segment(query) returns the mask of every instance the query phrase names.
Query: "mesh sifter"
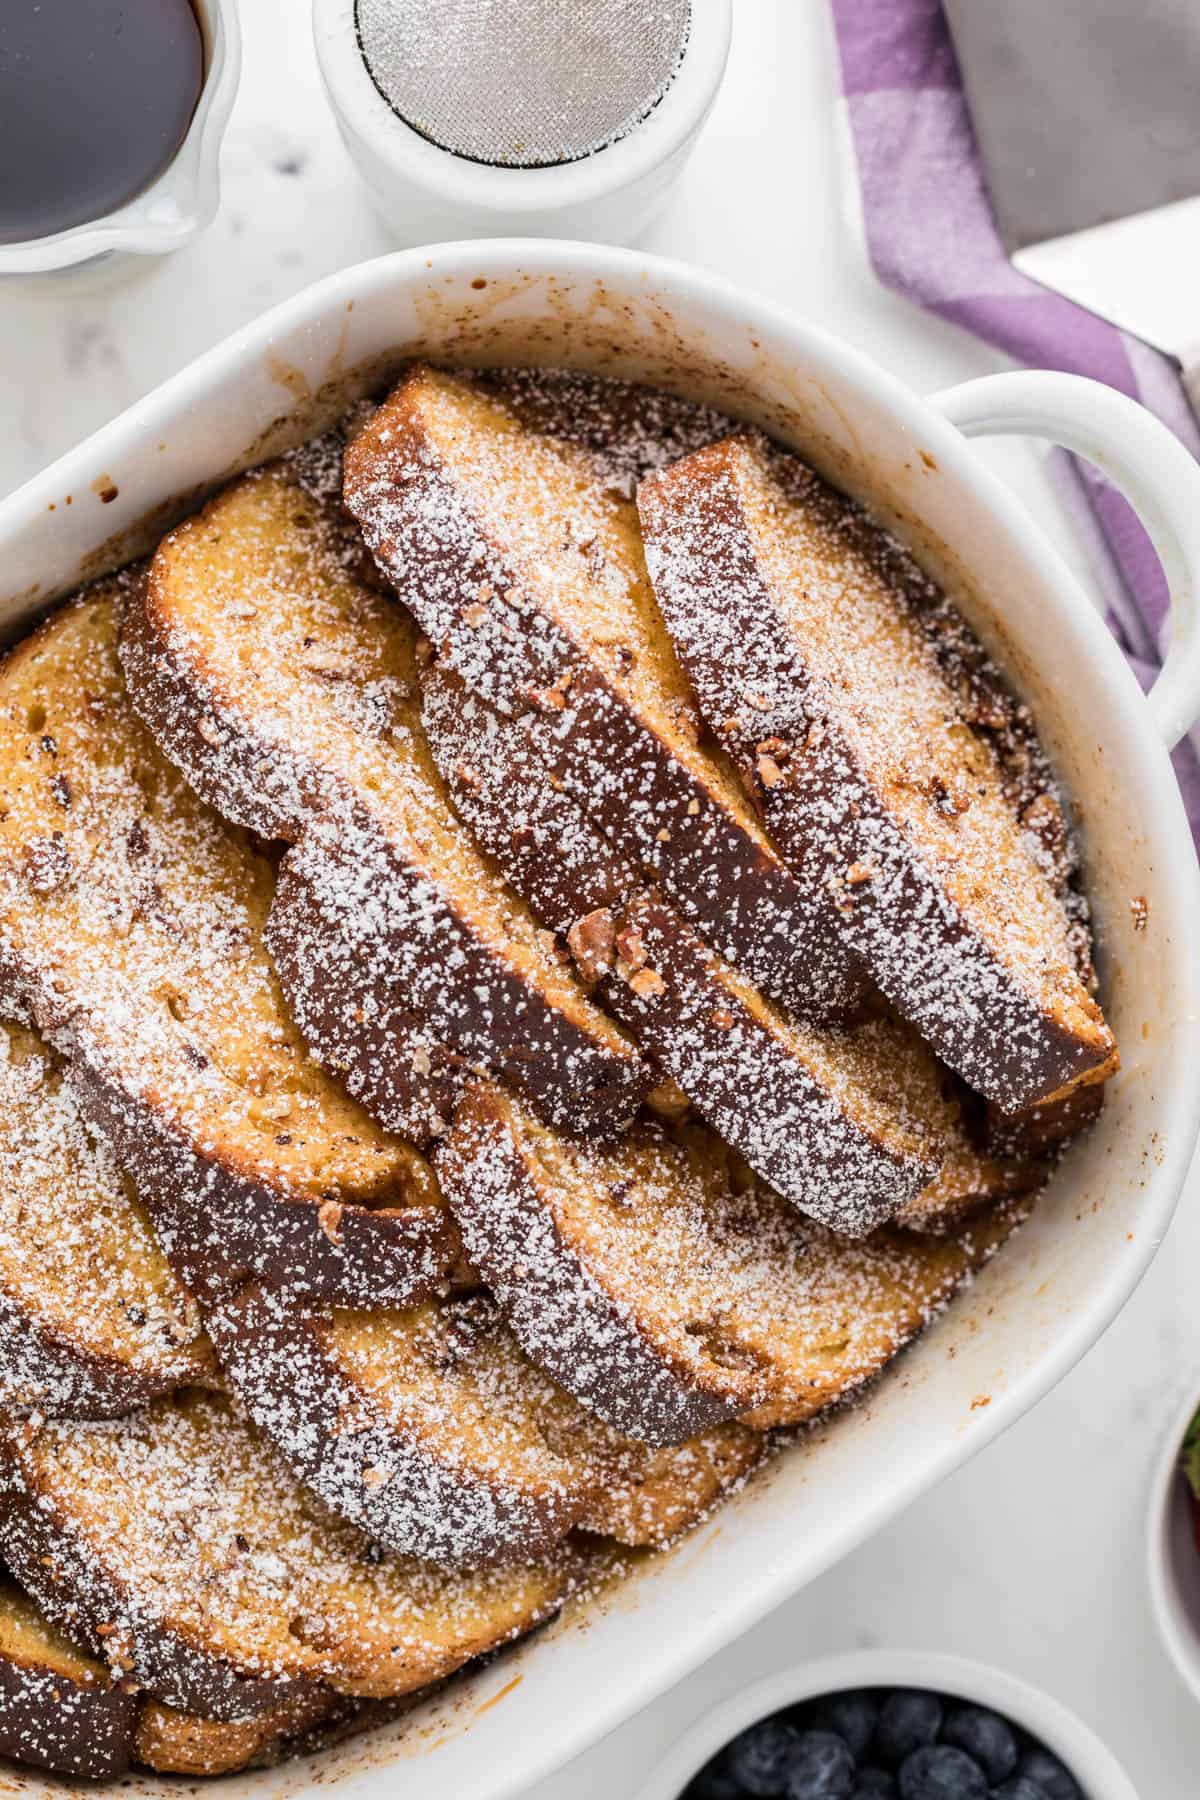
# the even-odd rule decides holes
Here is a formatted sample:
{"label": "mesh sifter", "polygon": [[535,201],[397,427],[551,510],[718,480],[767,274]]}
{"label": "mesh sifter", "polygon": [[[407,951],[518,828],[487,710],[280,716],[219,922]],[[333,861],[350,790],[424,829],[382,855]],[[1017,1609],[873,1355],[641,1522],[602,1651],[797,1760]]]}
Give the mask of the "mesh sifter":
{"label": "mesh sifter", "polygon": [[681,67],[691,24],[692,0],[356,0],[356,26],[361,53],[376,87],[399,118],[433,144],[457,157],[510,169],[539,169],[577,162],[607,148],[637,128],[658,105]]}

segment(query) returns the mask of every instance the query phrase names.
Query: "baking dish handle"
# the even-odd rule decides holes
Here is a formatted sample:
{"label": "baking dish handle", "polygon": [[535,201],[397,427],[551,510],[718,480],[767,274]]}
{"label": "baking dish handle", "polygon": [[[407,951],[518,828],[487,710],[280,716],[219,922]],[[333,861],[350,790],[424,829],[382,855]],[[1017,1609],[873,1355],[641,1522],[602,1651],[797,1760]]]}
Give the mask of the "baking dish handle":
{"label": "baking dish handle", "polygon": [[1171,609],[1168,646],[1163,667],[1147,697],[1153,724],[1171,748],[1200,717],[1200,465],[1172,432],[1149,411],[1111,387],[1079,376],[1051,371],[1013,371],[970,381],[931,397],[930,404],[966,436],[1021,435],[1051,441],[1093,462],[1134,507],[1159,556],[1167,579]]}

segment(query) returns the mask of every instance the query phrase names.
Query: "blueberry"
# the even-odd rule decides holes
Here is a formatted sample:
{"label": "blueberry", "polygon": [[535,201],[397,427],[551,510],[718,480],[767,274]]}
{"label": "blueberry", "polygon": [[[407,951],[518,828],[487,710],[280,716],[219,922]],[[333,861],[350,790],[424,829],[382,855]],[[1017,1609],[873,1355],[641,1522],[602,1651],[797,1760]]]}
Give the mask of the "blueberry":
{"label": "blueberry", "polygon": [[941,1727],[943,1714],[942,1704],[936,1695],[914,1689],[906,1689],[892,1692],[883,1703],[875,1732],[874,1753],[880,1762],[895,1768],[916,1750],[935,1742]]}
{"label": "blueberry", "polygon": [[715,1757],[693,1778],[685,1792],[685,1800],[741,1800],[744,1791],[730,1770],[727,1753],[723,1752]]}
{"label": "blueberry", "polygon": [[855,1760],[844,1739],[831,1731],[810,1730],[801,1734],[789,1761],[785,1793],[788,1800],[849,1800],[855,1782]]}
{"label": "blueberry", "polygon": [[951,1745],[933,1744],[916,1749],[904,1760],[899,1772],[899,1789],[901,1800],[987,1800],[988,1783],[978,1763],[963,1751]]}
{"label": "blueberry", "polygon": [[1043,1789],[1047,1800],[1083,1800],[1081,1791],[1076,1781],[1063,1764],[1049,1752],[1039,1746],[1033,1746],[1023,1751],[1018,1766],[1018,1773],[1033,1780]]}
{"label": "blueberry", "polygon": [[962,1749],[980,1765],[990,1784],[998,1784],[1012,1775],[1017,1766],[1019,1752],[1016,1737],[1009,1723],[997,1714],[976,1706],[965,1705],[950,1711],[942,1730],[942,1741]]}
{"label": "blueberry", "polygon": [[894,1776],[884,1770],[876,1768],[860,1768],[849,1800],[898,1800],[899,1791]]}
{"label": "blueberry", "polygon": [[994,1790],[990,1800],[1048,1800],[1046,1790],[1036,1781],[1025,1775],[1018,1775]]}
{"label": "blueberry", "polygon": [[823,1696],[806,1711],[805,1724],[811,1728],[830,1731],[843,1738],[856,1760],[864,1755],[872,1737],[879,1714],[879,1701],[875,1694],[866,1690],[850,1690]]}
{"label": "blueberry", "polygon": [[727,1753],[727,1767],[745,1795],[757,1797],[782,1795],[800,1733],[792,1725],[779,1719],[769,1718],[751,1726],[734,1739]]}

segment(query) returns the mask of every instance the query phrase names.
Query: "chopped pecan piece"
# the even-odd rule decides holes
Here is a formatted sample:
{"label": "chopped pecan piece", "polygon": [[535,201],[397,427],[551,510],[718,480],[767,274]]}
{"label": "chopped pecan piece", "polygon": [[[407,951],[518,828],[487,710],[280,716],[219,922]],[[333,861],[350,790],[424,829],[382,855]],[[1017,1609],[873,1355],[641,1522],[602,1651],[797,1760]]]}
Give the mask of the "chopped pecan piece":
{"label": "chopped pecan piece", "polygon": [[647,954],[642,937],[636,929],[630,926],[626,926],[616,935],[615,946],[621,966],[620,972],[626,978],[644,967],[647,961]]}
{"label": "chopped pecan piece", "polygon": [[616,933],[615,921],[609,908],[601,908],[574,921],[567,934],[567,944],[584,979],[594,983],[612,968],[615,953]]}
{"label": "chopped pecan piece", "polygon": [[321,1230],[333,1245],[340,1248],[343,1239],[340,1227],[343,1210],[341,1203],[334,1201],[324,1201],[318,1210],[317,1219]]}

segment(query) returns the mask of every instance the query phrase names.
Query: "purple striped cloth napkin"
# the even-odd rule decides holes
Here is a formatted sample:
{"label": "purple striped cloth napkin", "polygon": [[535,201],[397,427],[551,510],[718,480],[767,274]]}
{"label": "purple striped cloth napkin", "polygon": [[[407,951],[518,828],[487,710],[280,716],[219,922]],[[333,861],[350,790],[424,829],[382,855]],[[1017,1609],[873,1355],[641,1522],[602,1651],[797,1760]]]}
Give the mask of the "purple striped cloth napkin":
{"label": "purple striped cloth napkin", "polygon": [[[1148,406],[1200,456],[1200,433],[1171,360],[1018,272],[1009,261],[995,228],[953,46],[940,0],[832,0],[844,89],[860,179],[868,249],[875,271],[886,284],[933,312],[979,335],[1025,365],[1058,369],[1097,378]],[[1089,544],[1108,610],[1108,622],[1144,687],[1156,674],[1167,603],[1165,581],[1153,547],[1129,505],[1093,467],[1063,454],[1054,457],[1060,490]],[[1200,841],[1200,758],[1191,743],[1176,751],[1175,764],[1198,845]]]}

